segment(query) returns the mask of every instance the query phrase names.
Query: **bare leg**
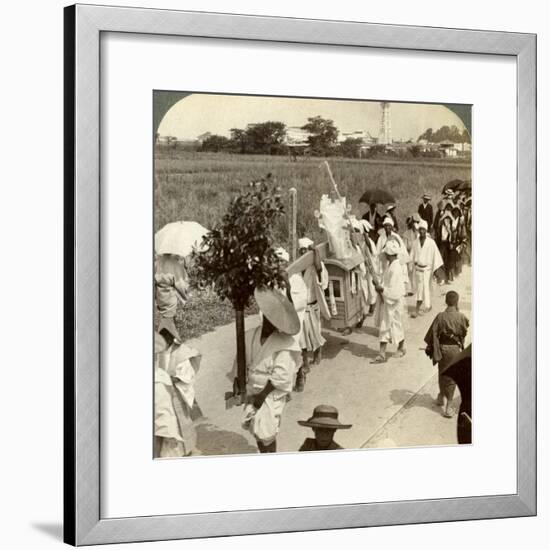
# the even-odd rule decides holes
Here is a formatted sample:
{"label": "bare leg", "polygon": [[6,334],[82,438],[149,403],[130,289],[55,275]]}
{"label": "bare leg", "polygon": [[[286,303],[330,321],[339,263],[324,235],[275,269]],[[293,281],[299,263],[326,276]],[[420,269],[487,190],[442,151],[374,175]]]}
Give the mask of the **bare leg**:
{"label": "bare leg", "polygon": [[406,354],[405,341],[404,339],[399,342],[396,355],[394,356],[397,358],[402,357]]}

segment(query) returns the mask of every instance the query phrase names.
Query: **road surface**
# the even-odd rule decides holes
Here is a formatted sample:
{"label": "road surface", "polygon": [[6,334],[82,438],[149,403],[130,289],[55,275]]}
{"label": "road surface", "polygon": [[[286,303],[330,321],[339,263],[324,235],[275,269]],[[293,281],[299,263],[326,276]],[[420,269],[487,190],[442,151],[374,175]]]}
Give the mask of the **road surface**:
{"label": "road surface", "polygon": [[[469,318],[471,311],[470,267],[465,267],[459,279],[450,286],[433,286],[433,310],[415,319],[407,318],[405,326],[407,353],[403,358],[394,359],[395,346],[388,345],[388,362],[381,364],[370,364],[378,351],[377,331],[373,325],[373,317],[368,318],[362,328],[345,337],[331,329],[323,331],[327,342],[323,349],[323,359],[320,365],[314,366],[308,376],[305,391],[293,394],[285,409],[277,442],[277,451],[282,452],[296,452],[305,438],[312,436],[312,430],[297,425],[297,420],[308,419],[317,404],[329,404],[338,407],[341,422],[354,424],[351,429],[337,431],[335,439],[343,448],[443,445],[456,444],[456,419],[445,419],[434,401],[437,394],[437,369],[425,355],[423,337],[436,313],[445,309],[444,296],[448,290],[456,290],[460,295],[460,308]],[[185,343],[199,349],[203,356],[196,383],[196,396],[204,417],[197,421],[197,454],[210,455],[256,453],[257,448],[253,437],[240,426],[242,407],[225,408],[224,393],[231,390],[230,372],[235,354],[235,325],[230,324]],[[259,324],[258,315],[246,318],[246,329]],[[414,298],[407,298],[409,312],[414,309]]]}

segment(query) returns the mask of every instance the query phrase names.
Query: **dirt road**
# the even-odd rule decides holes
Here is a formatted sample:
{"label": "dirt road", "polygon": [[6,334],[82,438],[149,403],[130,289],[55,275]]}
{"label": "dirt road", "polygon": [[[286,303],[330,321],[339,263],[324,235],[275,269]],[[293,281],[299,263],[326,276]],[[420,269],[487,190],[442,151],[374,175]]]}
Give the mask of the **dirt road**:
{"label": "dirt road", "polygon": [[[311,430],[299,426],[296,420],[309,418],[315,405],[323,403],[337,406],[341,421],[353,424],[352,429],[337,432],[335,440],[345,448],[388,446],[410,446],[452,444],[456,443],[456,420],[442,417],[440,408],[433,402],[437,394],[437,370],[424,353],[424,335],[436,313],[444,309],[444,295],[449,290],[456,290],[460,295],[460,308],[469,318],[471,310],[470,268],[465,267],[462,276],[451,286],[433,286],[433,310],[415,319],[407,318],[405,327],[407,347],[406,356],[395,360],[392,356],[396,349],[389,346],[388,361],[383,364],[371,364],[370,360],[378,353],[377,332],[370,317],[364,327],[345,337],[331,330],[323,331],[327,341],[323,350],[323,360],[320,365],[312,367],[304,393],[293,393],[291,401],[286,406],[279,435],[277,439],[278,451],[285,452],[296,451],[306,437],[311,437]],[[196,396],[205,418],[197,423],[198,438],[197,447],[201,454],[238,454],[258,452],[253,437],[240,427],[241,407],[225,410],[224,393],[232,388],[229,375],[235,354],[235,328],[232,323],[186,343],[202,351],[203,357],[196,385]],[[259,323],[258,316],[253,316],[246,319],[247,329]],[[414,307],[414,298],[407,298],[410,312]]]}

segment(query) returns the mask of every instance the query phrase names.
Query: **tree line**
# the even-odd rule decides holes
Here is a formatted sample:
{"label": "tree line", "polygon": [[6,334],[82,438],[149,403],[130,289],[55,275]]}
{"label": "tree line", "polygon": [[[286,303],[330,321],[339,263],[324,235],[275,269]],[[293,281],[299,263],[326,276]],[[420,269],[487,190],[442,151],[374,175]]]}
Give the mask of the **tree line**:
{"label": "tree line", "polygon": [[[230,137],[219,135],[211,135],[204,139],[199,150],[207,152],[226,152],[242,154],[254,154],[287,155],[291,148],[286,144],[287,128],[283,122],[275,121],[268,121],[260,123],[251,124],[244,128],[230,128]],[[308,133],[307,144],[308,154],[315,156],[339,156],[357,158],[361,156],[374,157],[383,154],[389,154],[384,145],[372,145],[365,153],[363,140],[359,138],[348,137],[343,142],[338,142],[339,131],[332,120],[318,116],[307,118],[307,123],[300,128]],[[469,142],[469,137],[465,129],[462,133],[456,126],[444,126],[435,132],[431,127],[419,137],[418,141],[425,139],[430,142],[451,141],[458,143]],[[419,146],[411,140],[410,146],[399,153],[417,157],[420,153]]]}

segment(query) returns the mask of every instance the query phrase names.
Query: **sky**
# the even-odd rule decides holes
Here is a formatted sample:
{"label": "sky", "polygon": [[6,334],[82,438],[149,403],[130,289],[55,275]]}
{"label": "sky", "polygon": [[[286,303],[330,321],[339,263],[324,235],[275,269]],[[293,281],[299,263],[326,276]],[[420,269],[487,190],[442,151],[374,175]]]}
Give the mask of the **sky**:
{"label": "sky", "polygon": [[[379,101],[290,98],[255,96],[203,94],[193,94],[176,103],[166,114],[159,126],[160,136],[174,136],[183,140],[195,140],[201,133],[209,132],[229,137],[230,128],[244,128],[247,124],[269,121],[280,121],[289,126],[303,126],[309,117],[319,116],[332,119],[341,133],[362,130],[370,132],[373,137],[378,137],[380,130],[381,110]],[[394,140],[416,140],[428,127],[436,130],[444,125],[455,125],[461,130],[465,128],[459,117],[443,105],[433,104],[391,103],[391,117],[392,135]]]}

